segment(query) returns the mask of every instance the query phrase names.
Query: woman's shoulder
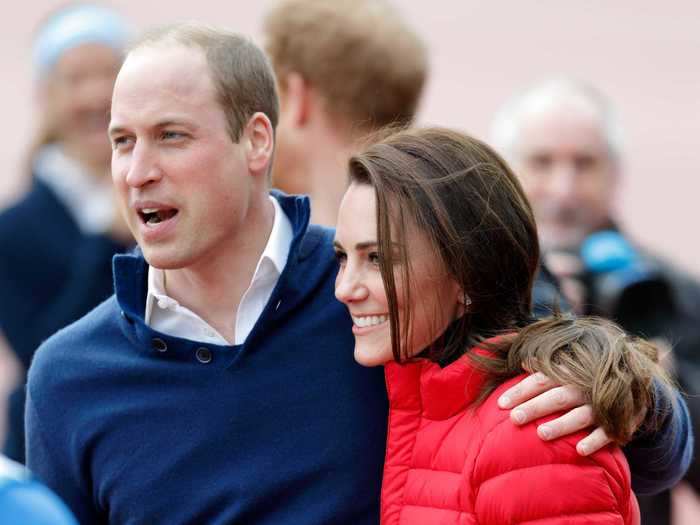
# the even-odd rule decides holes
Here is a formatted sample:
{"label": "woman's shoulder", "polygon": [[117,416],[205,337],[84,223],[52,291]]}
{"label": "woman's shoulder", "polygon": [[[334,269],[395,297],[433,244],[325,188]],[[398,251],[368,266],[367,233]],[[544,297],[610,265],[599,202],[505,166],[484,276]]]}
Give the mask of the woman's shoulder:
{"label": "woman's shoulder", "polygon": [[577,443],[588,434],[586,430],[550,441],[543,441],[537,433],[538,426],[562,414],[554,414],[519,426],[510,421],[509,412],[498,407],[497,399],[504,391],[525,376],[520,376],[508,381],[492,392],[478,409],[479,420],[487,425],[481,431],[481,444],[471,474],[473,486],[479,486],[499,478],[502,482],[517,481],[517,486],[547,478],[549,487],[558,492],[565,489],[570,482],[583,486],[603,482],[610,485],[616,500],[628,498],[631,490],[629,467],[619,446],[610,445],[587,457],[579,455],[576,449]]}

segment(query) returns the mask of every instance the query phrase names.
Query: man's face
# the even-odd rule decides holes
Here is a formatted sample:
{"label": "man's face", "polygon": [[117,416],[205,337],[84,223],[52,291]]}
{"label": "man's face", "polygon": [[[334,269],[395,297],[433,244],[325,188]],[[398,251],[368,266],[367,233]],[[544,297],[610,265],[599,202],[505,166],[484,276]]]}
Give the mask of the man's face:
{"label": "man's face", "polygon": [[113,149],[112,174],[122,211],[148,262],[158,268],[175,269],[210,263],[231,248],[239,231],[243,228],[250,205],[253,179],[250,175],[245,145],[246,131],[238,144],[231,141],[224,113],[219,103],[204,55],[201,51],[176,45],[141,49],[129,55],[117,78],[113,96],[110,135]]}
{"label": "man's face", "polygon": [[572,106],[526,117],[523,122],[517,147],[515,167],[535,212],[541,242],[544,249],[576,249],[587,235],[604,225],[611,215],[617,177],[615,163],[611,158],[598,118],[592,112],[576,106]]}

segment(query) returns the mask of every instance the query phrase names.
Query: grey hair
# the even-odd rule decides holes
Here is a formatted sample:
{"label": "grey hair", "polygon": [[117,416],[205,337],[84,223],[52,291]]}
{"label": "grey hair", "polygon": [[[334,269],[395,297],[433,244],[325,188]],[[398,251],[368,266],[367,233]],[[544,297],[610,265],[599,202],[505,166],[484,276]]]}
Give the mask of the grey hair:
{"label": "grey hair", "polygon": [[491,124],[490,135],[491,144],[512,164],[517,164],[517,148],[524,117],[544,113],[572,101],[585,105],[594,111],[600,119],[602,132],[612,160],[619,161],[623,150],[623,133],[616,111],[608,99],[599,91],[585,82],[569,77],[553,77],[538,83],[518,93],[505,103],[496,114]]}

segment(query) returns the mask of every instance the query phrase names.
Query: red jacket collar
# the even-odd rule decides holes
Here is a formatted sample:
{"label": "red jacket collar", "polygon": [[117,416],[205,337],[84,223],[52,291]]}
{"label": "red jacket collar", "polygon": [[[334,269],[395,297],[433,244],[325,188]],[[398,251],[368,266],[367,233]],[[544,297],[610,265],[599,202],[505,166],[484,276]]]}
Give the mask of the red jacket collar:
{"label": "red jacket collar", "polygon": [[392,362],[385,364],[385,374],[389,400],[391,410],[401,410],[420,411],[427,419],[444,420],[462,411],[478,398],[488,378],[487,374],[478,368],[469,354],[490,355],[489,351],[478,347],[473,349],[445,368],[425,359],[419,359],[403,364]]}

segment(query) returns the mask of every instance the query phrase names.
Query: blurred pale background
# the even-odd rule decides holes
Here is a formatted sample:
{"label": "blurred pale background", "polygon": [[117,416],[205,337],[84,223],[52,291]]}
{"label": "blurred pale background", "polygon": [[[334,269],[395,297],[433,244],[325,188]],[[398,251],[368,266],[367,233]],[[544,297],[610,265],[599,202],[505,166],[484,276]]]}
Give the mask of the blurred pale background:
{"label": "blurred pale background", "polygon": [[[393,0],[429,45],[433,73],[420,111],[420,122],[459,127],[485,139],[492,114],[513,91],[547,75],[559,73],[572,74],[599,87],[617,105],[626,133],[626,171],[619,207],[624,226],[637,240],[700,275],[700,244],[695,233],[700,147],[700,30],[700,4],[689,0],[662,2],[623,0],[520,0],[516,1],[436,0]],[[33,30],[46,12],[64,3],[60,0],[31,0],[14,4],[0,21],[0,33],[4,49],[2,66],[4,82],[0,83],[0,112],[4,125],[1,130],[0,153],[4,168],[0,184],[0,202],[7,202],[21,185],[26,151],[34,120],[30,46]],[[159,23],[190,19],[225,25],[258,38],[261,16],[272,1],[214,0],[183,1],[163,0],[121,0],[111,2],[140,28]]]}

